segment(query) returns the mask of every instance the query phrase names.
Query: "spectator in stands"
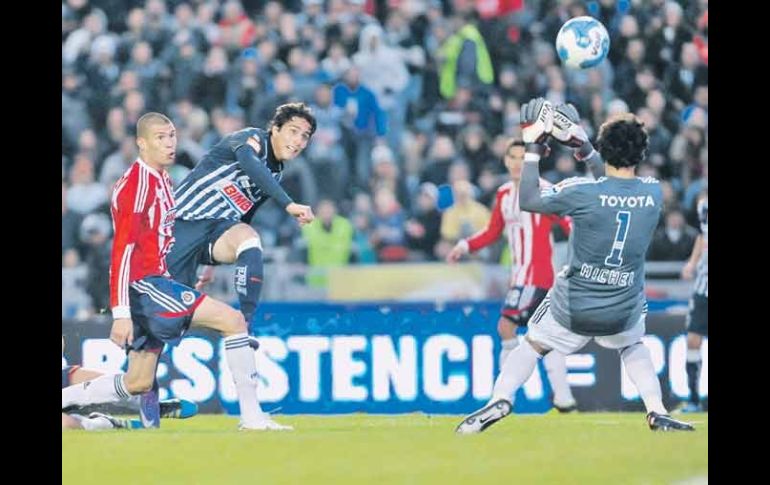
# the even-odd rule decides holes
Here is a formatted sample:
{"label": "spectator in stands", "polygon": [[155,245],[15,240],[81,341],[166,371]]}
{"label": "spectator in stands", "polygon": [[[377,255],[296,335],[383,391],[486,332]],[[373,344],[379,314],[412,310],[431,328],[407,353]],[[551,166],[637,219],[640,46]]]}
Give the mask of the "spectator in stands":
{"label": "spectator in stands", "polygon": [[441,213],[437,210],[438,190],[434,184],[427,182],[421,185],[418,193],[416,207],[412,217],[406,222],[405,229],[409,248],[419,253],[417,259],[433,261],[437,259],[435,249],[439,239],[441,220]]}
{"label": "spectator in stands", "polygon": [[110,240],[111,234],[111,222],[110,217],[102,213],[92,213],[85,217],[80,228],[80,238],[88,250],[84,262],[87,269],[87,279],[85,285],[85,290],[91,298],[93,312],[97,313],[110,308],[109,281],[110,260],[112,245]]}
{"label": "spectator in stands", "polygon": [[318,204],[315,210],[317,220],[301,228],[302,234],[307,246],[307,262],[312,269],[306,280],[311,286],[326,286],[326,275],[324,270],[330,267],[346,265],[349,261],[351,256],[354,231],[351,222],[346,218],[338,214],[336,204],[331,199],[322,199]]}
{"label": "spectator in stands", "polygon": [[683,213],[678,209],[668,210],[664,217],[665,222],[663,227],[658,228],[656,231],[647,254],[647,259],[651,261],[686,261],[690,255],[698,233],[695,229],[686,224]]}
{"label": "spectator in stands", "polygon": [[378,262],[373,242],[373,222],[374,216],[371,197],[367,193],[361,192],[355,195],[351,217],[354,226],[353,249],[354,261],[360,264],[370,264]]}
{"label": "spectator in stands", "polygon": [[70,209],[82,215],[84,215],[101,208],[106,207],[109,201],[108,198],[107,188],[94,180],[94,168],[93,161],[86,155],[80,154],[75,157],[75,162],[71,170],[70,181],[71,185],[67,193],[67,204]]}
{"label": "spectator in stands", "polygon": [[[266,123],[276,105],[309,95],[320,126],[302,161],[297,163],[288,185],[332,199],[354,225],[354,260],[374,262],[369,240],[373,235],[372,216],[350,207],[352,201],[370,198],[381,184],[394,190],[404,213],[416,218],[425,195],[420,183],[447,184],[451,165],[461,160],[472,169],[468,180],[481,188],[477,199],[488,205],[502,165],[487,160],[502,158],[506,138],[519,135],[519,99],[540,95],[570,100],[585,114],[584,127],[591,139],[609,114],[630,111],[642,117],[651,136],[648,162],[638,172],[661,178],[672,207],[684,198],[681,208],[690,224],[696,224],[693,197],[707,184],[708,128],[707,1],[689,2],[683,11],[676,1],[631,2],[624,9],[599,1],[597,14],[611,31],[613,46],[606,62],[592,70],[566,71],[557,58],[552,39],[566,18],[589,13],[580,1],[552,7],[532,5],[521,11],[511,28],[511,16],[493,17],[476,26],[473,2],[394,2],[389,12],[372,11],[373,3],[356,0],[269,2],[226,0],[215,2],[150,0],[135,2],[69,0],[62,5],[62,180],[83,179],[81,156],[89,159],[93,174],[86,191],[80,181],[64,191],[70,202],[63,212],[82,218],[106,205],[93,202],[94,195],[107,190],[133,157],[133,125],[149,109],[171,112],[177,125],[179,142],[173,178],[190,169],[222,135],[241,126]],[[302,236],[284,215],[264,209],[265,239],[294,245]],[[391,160],[396,160],[398,183],[370,183],[379,166],[389,179]],[[373,148],[387,140],[391,153],[373,161]],[[400,75],[384,75],[384,70],[406,67],[408,83],[402,88]],[[352,59],[355,54],[357,65],[366,71],[362,82]],[[333,90],[319,85],[326,75]],[[383,53],[398,54],[385,64]],[[91,249],[82,246],[84,260]],[[429,257],[424,250],[411,255]]]}
{"label": "spectator in stands", "polygon": [[63,180],[62,185],[62,257],[64,261],[66,251],[74,250],[76,251],[79,245],[79,229],[82,219],[81,215],[70,210],[67,203],[67,184]]}
{"label": "spectator in stands", "polygon": [[386,115],[382,109],[373,91],[361,83],[359,69],[353,65],[345,74],[342,82],[336,84],[333,89],[333,96],[334,104],[345,111],[344,125],[353,132],[354,153],[353,157],[354,163],[352,167],[357,187],[365,189],[368,185],[371,164],[370,155],[376,139],[384,136],[387,130]]}
{"label": "spectator in stands", "polygon": [[470,16],[459,29],[442,44],[439,55],[441,59],[440,84],[441,95],[446,99],[454,98],[458,86],[464,86],[477,90],[491,85],[494,79],[494,70],[486,43],[474,21],[473,16]]}
{"label": "spectator in stands", "polygon": [[459,180],[452,187],[454,204],[443,213],[440,232],[442,241],[439,257],[443,258],[448,250],[460,239],[468,237],[484,228],[488,221],[491,214],[489,209],[475,200],[472,184],[465,180]]}
{"label": "spectator in stands", "polygon": [[390,262],[403,261],[407,259],[406,236],[404,228],[406,217],[405,213],[392,190],[384,186],[377,189],[374,196],[374,214],[372,232],[372,241],[377,252],[378,262]]}
{"label": "spectator in stands", "polygon": [[374,147],[372,151],[371,158],[373,166],[372,175],[370,182],[370,192],[375,193],[381,187],[385,187],[395,194],[399,204],[403,207],[410,207],[410,201],[409,193],[404,180],[400,175],[398,164],[392,151],[387,145],[382,144]]}
{"label": "spectator in stands", "polygon": [[543,178],[552,183],[552,184],[556,184],[567,178],[580,176],[576,169],[576,164],[574,158],[571,153],[564,151],[560,151],[556,159],[554,169],[548,171],[543,174]]}

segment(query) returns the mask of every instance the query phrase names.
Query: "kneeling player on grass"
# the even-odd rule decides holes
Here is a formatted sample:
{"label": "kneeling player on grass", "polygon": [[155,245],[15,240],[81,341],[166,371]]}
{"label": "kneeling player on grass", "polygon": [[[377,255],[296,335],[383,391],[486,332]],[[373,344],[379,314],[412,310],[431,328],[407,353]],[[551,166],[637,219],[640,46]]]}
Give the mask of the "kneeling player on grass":
{"label": "kneeling player on grass", "polygon": [[[198,412],[198,406],[194,402],[187,400],[174,398],[160,401],[159,406],[160,418],[186,419],[195,416]],[[68,365],[62,368],[62,389],[73,385],[78,384],[95,379],[104,375],[103,372],[93,369],[84,368],[78,365]],[[101,411],[98,406],[72,406],[66,410],[71,413],[74,412],[80,415],[86,414],[90,415],[92,411]],[[134,396],[125,402],[128,410],[137,411],[141,410],[141,396]],[[71,423],[71,420],[66,420],[63,416],[63,429],[66,421]],[[64,340],[62,337],[62,353],[64,350]],[[143,427],[140,422],[139,427]],[[107,413],[105,416],[110,417]]]}

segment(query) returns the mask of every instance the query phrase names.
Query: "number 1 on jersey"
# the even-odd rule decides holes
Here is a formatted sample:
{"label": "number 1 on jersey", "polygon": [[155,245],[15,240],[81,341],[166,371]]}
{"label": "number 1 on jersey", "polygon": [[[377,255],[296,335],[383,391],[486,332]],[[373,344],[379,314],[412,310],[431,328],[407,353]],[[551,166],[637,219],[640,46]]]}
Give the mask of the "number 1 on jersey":
{"label": "number 1 on jersey", "polygon": [[616,233],[610,255],[605,258],[605,265],[613,267],[619,267],[622,263],[622,251],[623,251],[629,229],[631,214],[629,211],[618,211],[616,218],[619,224]]}

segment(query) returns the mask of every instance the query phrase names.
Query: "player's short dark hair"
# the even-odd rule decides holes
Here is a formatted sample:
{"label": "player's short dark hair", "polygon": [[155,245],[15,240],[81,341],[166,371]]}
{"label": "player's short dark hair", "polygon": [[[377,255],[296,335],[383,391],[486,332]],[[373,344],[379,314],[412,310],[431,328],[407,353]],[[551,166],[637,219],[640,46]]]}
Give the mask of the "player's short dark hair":
{"label": "player's short dark hair", "polygon": [[598,150],[605,162],[617,168],[636,166],[646,158],[649,138],[643,123],[634,115],[630,113],[624,113],[611,117],[600,126],[597,142]]}
{"label": "player's short dark hair", "polygon": [[317,123],[315,118],[310,109],[304,102],[282,104],[277,108],[273,117],[269,124],[268,129],[271,130],[274,126],[280,129],[283,125],[294,117],[304,118],[311,126],[310,133],[311,137],[316,130]]}
{"label": "player's short dark hair", "polygon": [[136,137],[145,137],[150,125],[159,124],[173,124],[171,120],[166,116],[160,113],[154,112],[148,112],[139,118],[136,125]]}
{"label": "player's short dark hair", "polygon": [[523,140],[519,138],[514,138],[509,141],[507,148],[506,146],[505,154],[506,153],[512,148],[512,147],[517,146],[525,147],[525,144]]}

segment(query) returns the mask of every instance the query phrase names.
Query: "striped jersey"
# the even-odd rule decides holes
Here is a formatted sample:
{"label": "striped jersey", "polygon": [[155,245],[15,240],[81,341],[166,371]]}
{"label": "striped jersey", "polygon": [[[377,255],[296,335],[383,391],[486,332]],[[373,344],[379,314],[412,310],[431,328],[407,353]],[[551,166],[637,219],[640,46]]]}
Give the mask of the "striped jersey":
{"label": "striped jersey", "polygon": [[255,151],[258,160],[266,165],[276,180],[280,182],[284,163],[275,160],[269,147],[270,137],[267,131],[257,128],[246,128],[227,135],[206,153],[202,159],[174,191],[177,204],[177,218],[183,220],[228,219],[248,222],[254,211],[269,198],[250,178],[242,168],[236,156],[236,150],[248,143]]}
{"label": "striped jersey", "polygon": [[167,275],[166,257],[174,241],[172,231],[175,217],[174,202],[171,180],[166,171],[159,172],[138,158],[112,188],[111,208],[114,236],[110,269],[110,302],[115,318],[127,318],[129,314],[129,284],[150,275]]}
{"label": "striped jersey", "polygon": [[[511,181],[502,185],[497,191],[491,217],[486,227],[467,239],[469,251],[474,252],[495,242],[504,231],[507,239],[512,261],[511,287],[522,286],[533,286],[549,290],[553,284],[554,276],[552,257],[553,248],[551,230],[554,223],[558,223],[568,235],[570,231],[570,219],[557,216],[526,212],[519,207],[518,185]],[[540,187],[549,187],[550,183],[541,178]]]}
{"label": "striped jersey", "polygon": [[708,198],[706,197],[699,201],[697,208],[699,222],[699,226],[701,234],[703,247],[701,256],[697,264],[697,272],[694,287],[694,293],[708,297]]}

